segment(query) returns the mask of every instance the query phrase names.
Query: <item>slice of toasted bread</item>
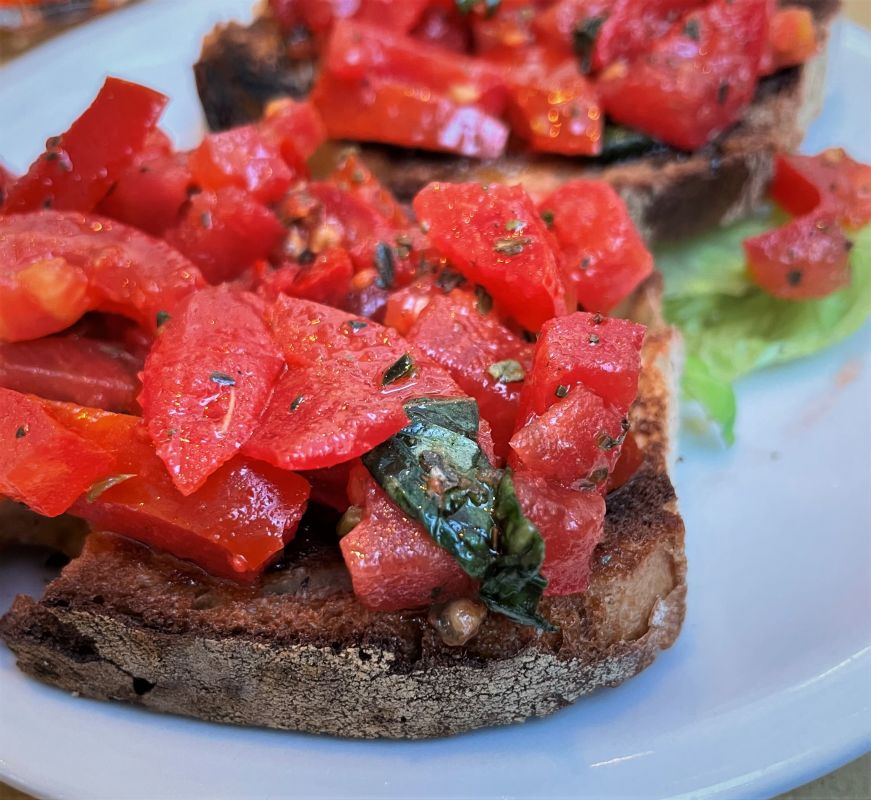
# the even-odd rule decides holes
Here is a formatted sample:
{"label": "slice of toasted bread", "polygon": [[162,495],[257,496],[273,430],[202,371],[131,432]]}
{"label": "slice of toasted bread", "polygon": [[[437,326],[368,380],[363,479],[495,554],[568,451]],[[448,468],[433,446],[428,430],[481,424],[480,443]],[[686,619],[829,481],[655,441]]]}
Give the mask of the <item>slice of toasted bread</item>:
{"label": "slice of toasted bread", "polygon": [[359,737],[424,737],[444,735],[548,714],[599,687],[616,685],[640,671],[675,640],[684,617],[685,587],[684,529],[668,473],[669,452],[675,436],[675,385],[680,339],[656,314],[659,293],[655,279],[636,298],[632,316],[651,325],[644,347],[640,392],[631,416],[645,463],[631,481],[608,497],[605,534],[595,553],[590,589],[582,595],[544,599],[540,610],[560,628],[556,634],[541,634],[490,614],[477,637],[458,649],[444,645],[421,613],[375,613],[357,603],[333,537],[300,535],[282,568],[269,573],[258,589],[243,588],[207,576],[194,567],[112,534],[91,533],[81,556],[71,562],[39,601],[21,595],[0,623],[0,631],[24,671],[51,684],[95,698],[122,700],[163,711],[217,721]]}
{"label": "slice of toasted bread", "polygon": [[[790,0],[789,5],[805,5],[813,12],[822,49],[818,56],[802,66],[784,70],[760,81],[755,101],[737,126],[700,151],[690,154],[662,147],[606,163],[601,160],[534,155],[522,149],[492,161],[363,144],[364,158],[380,180],[402,200],[409,201],[424,184],[436,180],[522,183],[530,192],[547,193],[564,181],[582,177],[602,179],[614,185],[624,199],[635,222],[648,243],[679,239],[745,217],[763,201],[773,172],[775,153],[793,151],[800,143],[807,125],[820,110],[825,66],[825,47],[831,23],[840,8],[840,0]],[[306,96],[315,73],[314,61],[289,59],[286,46],[277,25],[265,15],[247,28],[235,23],[216,28],[204,41],[202,53],[194,68],[200,97],[211,128],[218,129],[258,119],[268,101],[277,95]]]}

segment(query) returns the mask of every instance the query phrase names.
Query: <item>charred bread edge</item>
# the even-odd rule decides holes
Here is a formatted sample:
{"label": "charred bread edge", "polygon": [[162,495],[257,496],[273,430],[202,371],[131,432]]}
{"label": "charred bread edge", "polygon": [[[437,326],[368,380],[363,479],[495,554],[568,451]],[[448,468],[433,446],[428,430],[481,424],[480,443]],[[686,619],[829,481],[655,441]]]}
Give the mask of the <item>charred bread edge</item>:
{"label": "charred bread edge", "polygon": [[[348,737],[418,738],[445,735],[547,715],[599,687],[616,685],[639,672],[676,639],[685,613],[684,529],[667,469],[676,433],[676,383],[679,373],[680,341],[676,332],[657,321],[658,281],[654,280],[637,296],[633,316],[652,325],[645,344],[639,398],[632,412],[636,435],[645,454],[645,465],[625,487],[609,496],[604,539],[595,552],[591,588],[583,595],[544,599],[541,611],[562,626],[558,634],[539,635],[490,616],[477,640],[460,649],[443,646],[421,619],[395,623],[415,633],[393,638],[362,628],[334,642],[292,633],[265,634],[247,621],[242,605],[228,619],[212,616],[205,622],[184,606],[170,584],[154,590],[162,575],[158,556],[130,542],[127,566],[146,592],[157,591],[166,621],[152,613],[147,621],[110,596],[114,575],[107,574],[99,598],[93,585],[76,577],[77,562],[86,563],[88,551],[49,586],[41,602],[21,595],[0,623],[0,632],[26,673],[66,690],[95,698],[127,701],[157,710],[219,722],[297,730]],[[112,567],[92,563],[90,567],[112,573]]]}

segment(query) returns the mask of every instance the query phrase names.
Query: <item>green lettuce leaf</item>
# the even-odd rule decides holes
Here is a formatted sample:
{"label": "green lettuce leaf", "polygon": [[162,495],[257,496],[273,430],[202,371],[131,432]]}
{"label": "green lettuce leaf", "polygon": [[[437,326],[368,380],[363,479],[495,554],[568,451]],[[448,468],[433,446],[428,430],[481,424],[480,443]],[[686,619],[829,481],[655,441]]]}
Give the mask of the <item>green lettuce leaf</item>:
{"label": "green lettuce leaf", "polygon": [[684,394],[702,404],[711,419],[720,425],[725,440],[731,444],[736,414],[733,381],[752,371],[815,353],[856,332],[871,313],[871,225],[857,232],[851,254],[852,284],[820,300],[790,301],[776,299],[750,283],[746,276],[742,240],[770,229],[776,222],[772,219],[753,218],[706,236],[658,251],[656,262],[665,275],[665,313],[668,320],[682,329],[687,351],[687,363],[683,381]]}

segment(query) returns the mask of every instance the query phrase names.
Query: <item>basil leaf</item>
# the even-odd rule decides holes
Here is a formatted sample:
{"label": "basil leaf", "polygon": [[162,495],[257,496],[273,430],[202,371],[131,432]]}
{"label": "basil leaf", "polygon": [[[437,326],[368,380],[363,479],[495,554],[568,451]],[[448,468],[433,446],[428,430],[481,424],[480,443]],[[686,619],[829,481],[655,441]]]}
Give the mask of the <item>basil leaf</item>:
{"label": "basil leaf", "polygon": [[411,422],[397,434],[362,457],[365,466],[389,496],[410,517],[419,521],[435,541],[452,555],[467,574],[481,582],[481,599],[487,606],[521,624],[553,631],[553,627],[534,613],[547,581],[539,574],[544,556],[544,542],[538,530],[524,515],[515,494],[510,472],[494,469],[477,443],[479,416],[476,402],[468,398],[439,399],[423,398],[409,402],[404,408]]}
{"label": "basil leaf", "polygon": [[572,35],[572,44],[574,52],[579,58],[581,71],[585,74],[589,74],[591,70],[592,53],[600,30],[608,15],[598,15],[579,21],[576,25]]}

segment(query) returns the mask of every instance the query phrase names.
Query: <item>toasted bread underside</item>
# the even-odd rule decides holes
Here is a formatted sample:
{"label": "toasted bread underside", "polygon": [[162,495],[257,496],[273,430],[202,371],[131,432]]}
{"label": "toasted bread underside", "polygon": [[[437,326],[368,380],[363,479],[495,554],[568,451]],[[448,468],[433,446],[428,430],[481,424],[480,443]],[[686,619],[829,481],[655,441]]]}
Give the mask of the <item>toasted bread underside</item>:
{"label": "toasted bread underside", "polygon": [[[649,243],[680,239],[745,217],[762,203],[772,176],[776,152],[792,152],[800,143],[806,127],[821,107],[825,60],[825,48],[804,66],[784,70],[761,81],[754,102],[738,125],[698,152],[687,154],[664,147],[603,164],[595,160],[564,157],[537,156],[521,150],[491,161],[371,145],[360,146],[369,167],[404,202],[432,180],[523,183],[528,190],[541,195],[574,178],[594,178],[609,181],[623,197],[638,228]],[[269,18],[263,17],[247,28],[234,23],[216,28],[204,41],[202,54],[194,69],[200,96],[210,125],[217,129],[258,119],[269,99],[279,95],[306,96],[316,70],[311,61],[296,62],[289,59],[279,29]],[[840,7],[840,0],[789,0],[789,4],[805,4],[813,12],[820,41],[825,45],[831,23]]]}
{"label": "toasted bread underside", "polygon": [[[676,639],[685,612],[684,530],[668,473],[668,457],[675,433],[675,382],[680,349],[679,336],[657,319],[658,288],[654,280],[636,298],[633,316],[652,324],[644,348],[640,395],[632,411],[634,430],[646,460],[629,484],[608,496],[604,539],[595,551],[591,587],[582,595],[544,599],[540,610],[560,628],[556,634],[541,634],[490,614],[477,637],[460,649],[445,646],[427,623],[425,612],[376,613],[356,602],[337,547],[300,536],[284,566],[268,574],[260,587],[250,590],[208,577],[192,566],[112,534],[91,533],[82,552],[47,589],[41,601],[20,595],[0,623],[0,633],[17,657],[20,669],[48,683],[94,698],[126,701],[157,710],[222,722],[358,737],[429,738],[546,715],[599,687],[616,685],[639,672]],[[27,540],[34,532],[9,518],[5,528]]]}

